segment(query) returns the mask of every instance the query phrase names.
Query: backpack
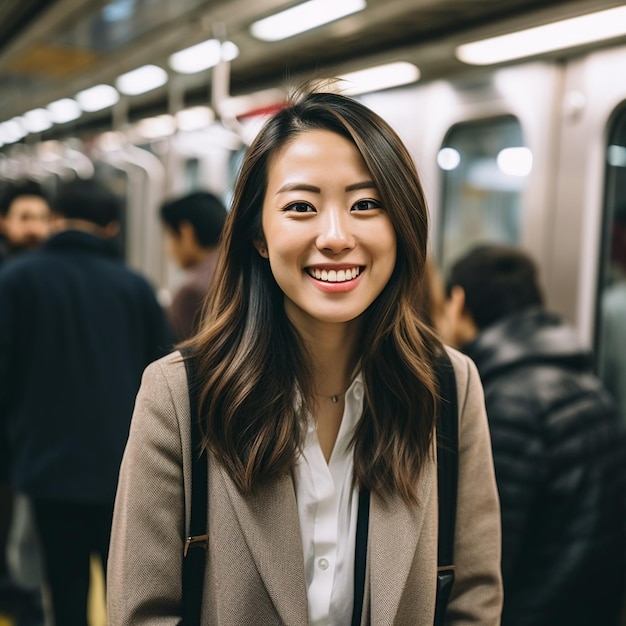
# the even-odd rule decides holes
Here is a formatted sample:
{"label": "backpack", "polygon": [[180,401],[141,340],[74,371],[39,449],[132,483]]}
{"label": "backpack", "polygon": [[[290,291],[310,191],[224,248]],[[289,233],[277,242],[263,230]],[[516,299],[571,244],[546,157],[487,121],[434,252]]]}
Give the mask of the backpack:
{"label": "backpack", "polygon": [[[439,508],[437,587],[434,626],[442,626],[454,579],[453,553],[458,483],[458,406],[454,370],[446,350],[435,366],[440,394],[437,431],[438,504]],[[207,503],[208,466],[206,448],[199,454],[193,454],[192,466],[190,532],[185,542],[182,578],[184,626],[199,626],[200,620],[206,550],[208,543],[206,511]],[[369,490],[363,489],[359,494],[355,559],[355,569],[354,604],[352,626],[360,625],[364,592],[368,521],[369,517]],[[201,450],[201,434],[198,412],[199,397],[193,359],[185,353],[184,360],[188,379],[191,425],[191,451]]]}

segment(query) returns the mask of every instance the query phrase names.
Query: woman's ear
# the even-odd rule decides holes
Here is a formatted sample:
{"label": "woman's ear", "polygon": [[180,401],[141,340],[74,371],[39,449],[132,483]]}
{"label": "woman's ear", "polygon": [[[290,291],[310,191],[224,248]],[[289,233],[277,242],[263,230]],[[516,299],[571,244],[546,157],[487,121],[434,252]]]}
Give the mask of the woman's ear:
{"label": "woman's ear", "polygon": [[265,242],[264,239],[254,240],[253,244],[260,256],[267,259],[269,256],[268,250]]}

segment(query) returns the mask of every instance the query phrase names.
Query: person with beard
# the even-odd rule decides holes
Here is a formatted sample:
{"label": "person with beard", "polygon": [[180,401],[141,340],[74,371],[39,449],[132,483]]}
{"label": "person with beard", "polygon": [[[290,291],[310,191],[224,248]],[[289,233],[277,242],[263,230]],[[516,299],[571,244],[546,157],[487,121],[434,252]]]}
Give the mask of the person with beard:
{"label": "person with beard", "polygon": [[37,248],[48,237],[50,230],[50,209],[47,196],[40,184],[31,180],[25,180],[19,183],[10,184],[5,190],[0,201],[0,263],[19,252]]}
{"label": "person with beard", "polygon": [[[36,626],[44,623],[40,592],[36,584],[24,580],[24,576],[17,576],[21,581],[16,581],[15,567],[24,567],[13,565],[13,577],[9,572],[5,551],[17,556],[20,552],[19,547],[26,548],[29,554],[37,556],[38,552],[34,537],[25,530],[31,528],[28,502],[20,498],[15,499],[9,486],[8,471],[9,450],[5,429],[0,433],[0,612],[8,613],[17,626]],[[0,267],[11,258],[40,246],[50,233],[50,210],[48,198],[42,186],[35,181],[28,179],[6,186],[0,198]],[[33,578],[38,578],[36,571]]]}

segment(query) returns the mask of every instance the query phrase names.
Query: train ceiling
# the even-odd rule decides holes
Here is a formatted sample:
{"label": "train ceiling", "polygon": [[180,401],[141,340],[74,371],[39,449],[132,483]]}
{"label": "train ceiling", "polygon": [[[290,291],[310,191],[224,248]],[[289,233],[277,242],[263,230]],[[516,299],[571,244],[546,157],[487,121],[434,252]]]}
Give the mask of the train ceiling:
{"label": "train ceiling", "polygon": [[[554,19],[624,4],[610,0],[387,0],[368,0],[366,9],[316,29],[278,42],[264,42],[250,36],[250,23],[297,3],[283,0],[1,0],[0,5],[0,122],[99,83],[112,84],[118,75],[150,62],[166,69],[168,56],[180,49],[216,36],[233,41],[241,51],[230,67],[230,89],[233,94],[245,93],[305,76],[319,76],[389,60],[410,60],[419,66],[423,81],[468,71],[454,56],[454,47],[469,40],[543,23]],[[176,76],[167,87],[136,99],[127,106],[171,103],[174,92],[207,94],[212,74],[206,71],[194,76]]]}

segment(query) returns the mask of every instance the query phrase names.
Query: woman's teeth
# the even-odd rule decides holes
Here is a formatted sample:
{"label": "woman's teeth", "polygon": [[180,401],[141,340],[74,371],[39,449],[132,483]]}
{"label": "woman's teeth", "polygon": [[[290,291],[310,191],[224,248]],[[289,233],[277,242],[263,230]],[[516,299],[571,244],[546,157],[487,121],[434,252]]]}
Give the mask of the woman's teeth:
{"label": "woman's teeth", "polygon": [[307,272],[316,279],[328,282],[345,282],[354,279],[360,274],[360,267],[353,267],[353,268],[337,270],[331,270],[312,268],[308,269]]}

